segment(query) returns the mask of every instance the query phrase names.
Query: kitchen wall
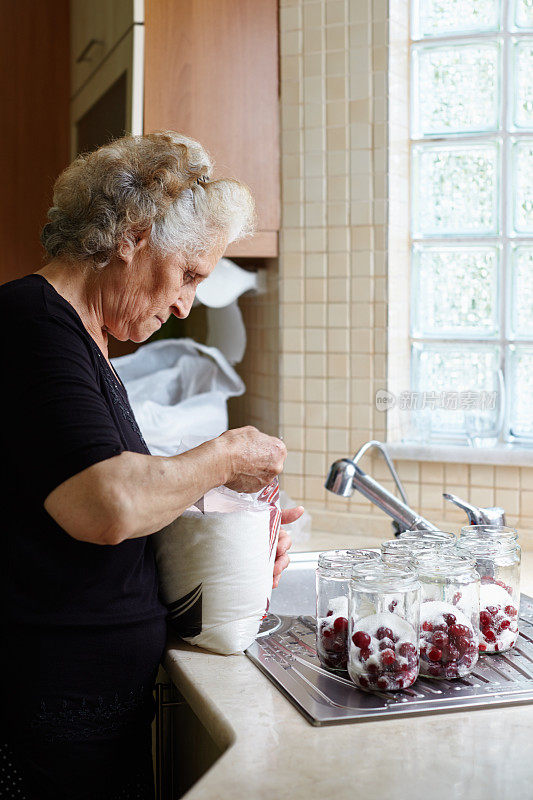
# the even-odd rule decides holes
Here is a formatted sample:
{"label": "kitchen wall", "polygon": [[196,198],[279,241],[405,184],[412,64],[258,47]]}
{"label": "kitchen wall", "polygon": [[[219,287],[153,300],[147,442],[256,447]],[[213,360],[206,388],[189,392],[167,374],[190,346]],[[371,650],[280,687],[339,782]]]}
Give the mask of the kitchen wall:
{"label": "kitchen wall", "polygon": [[[405,248],[406,215],[406,151],[400,127],[406,123],[400,106],[391,104],[399,132],[391,154],[391,186],[404,202],[394,205],[399,214],[388,229],[388,65],[389,3],[384,0],[280,0],[282,168],[282,224],[279,266],[279,335],[274,313],[268,313],[268,299],[255,298],[247,323],[260,325],[260,336],[252,339],[245,373],[252,376],[252,394],[261,400],[255,419],[270,429],[276,425],[276,407],[259,367],[260,350],[280,348],[279,425],[290,452],[283,481],[287,493],[311,509],[316,529],[350,532],[361,530],[381,537],[391,529],[383,513],[356,494],[349,502],[327,493],[322,486],[330,462],[353,452],[366,440],[386,438],[386,418],[374,405],[375,390],[387,386],[387,378],[398,383],[406,366],[405,351],[406,306],[402,315],[395,310],[388,335],[388,297],[406,287],[405,258],[387,264],[387,240],[390,233],[392,247]],[[463,513],[443,505],[441,494],[445,487],[480,505],[502,504],[507,510],[510,523],[533,530],[533,469],[527,468],[400,461],[397,465],[412,505],[436,522],[456,530],[463,521]],[[401,44],[391,51],[396,60],[390,87],[396,93],[407,70]],[[406,30],[407,0],[392,0],[391,9],[400,26]],[[388,485],[384,464],[379,458],[365,461],[367,471]]]}

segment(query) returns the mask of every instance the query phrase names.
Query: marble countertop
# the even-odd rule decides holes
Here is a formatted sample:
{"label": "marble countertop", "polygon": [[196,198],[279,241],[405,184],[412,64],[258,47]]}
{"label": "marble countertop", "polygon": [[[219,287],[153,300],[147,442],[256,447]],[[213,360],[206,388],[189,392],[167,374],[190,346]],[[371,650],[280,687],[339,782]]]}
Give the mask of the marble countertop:
{"label": "marble countertop", "polygon": [[[316,728],[312,727],[245,655],[217,656],[176,641],[169,643],[164,665],[168,674],[224,754],[185,796],[187,800],[310,800],[317,798],[384,800],[524,800],[533,797],[533,705],[480,710]],[[346,538],[332,533],[314,533],[298,550],[318,550],[347,546]],[[523,553],[522,592],[533,596],[533,552]],[[368,540],[350,537],[350,546],[370,545]]]}

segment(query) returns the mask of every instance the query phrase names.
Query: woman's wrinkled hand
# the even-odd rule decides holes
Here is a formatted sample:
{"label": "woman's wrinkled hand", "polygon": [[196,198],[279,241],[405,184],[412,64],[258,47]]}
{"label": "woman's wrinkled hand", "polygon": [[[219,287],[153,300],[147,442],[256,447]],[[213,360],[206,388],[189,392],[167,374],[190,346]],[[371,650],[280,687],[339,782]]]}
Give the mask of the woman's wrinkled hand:
{"label": "woman's wrinkled hand", "polygon": [[[287,568],[291,560],[287,554],[292,544],[290,534],[285,530],[281,529],[279,536],[273,574],[273,589],[278,587],[283,570]],[[288,509],[282,511],[281,522],[282,525],[290,524],[300,518],[304,512],[302,505],[294,508]]]}
{"label": "woman's wrinkled hand", "polygon": [[224,447],[227,463],[227,478],[224,485],[235,491],[249,493],[257,492],[270,483],[282,471],[287,453],[286,447],[282,440],[263,433],[251,426],[226,431],[217,439]]}

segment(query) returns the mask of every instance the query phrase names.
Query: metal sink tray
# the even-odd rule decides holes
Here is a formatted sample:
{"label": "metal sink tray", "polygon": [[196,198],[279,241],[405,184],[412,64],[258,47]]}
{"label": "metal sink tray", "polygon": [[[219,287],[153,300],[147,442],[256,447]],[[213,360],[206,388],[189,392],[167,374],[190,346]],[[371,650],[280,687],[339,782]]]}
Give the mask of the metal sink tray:
{"label": "metal sink tray", "polygon": [[318,553],[302,553],[292,556],[291,563],[273,597],[269,615],[258,638],[245,653],[299,710],[311,724],[318,726],[333,724],[362,722],[369,720],[529,703],[533,702],[533,599],[522,594],[519,618],[520,634],[516,645],[509,653],[481,657],[473,673],[464,679],[431,681],[420,677],[413,686],[403,691],[366,693],[357,689],[349,679],[325,670],[320,665],[315,650],[315,575]]}

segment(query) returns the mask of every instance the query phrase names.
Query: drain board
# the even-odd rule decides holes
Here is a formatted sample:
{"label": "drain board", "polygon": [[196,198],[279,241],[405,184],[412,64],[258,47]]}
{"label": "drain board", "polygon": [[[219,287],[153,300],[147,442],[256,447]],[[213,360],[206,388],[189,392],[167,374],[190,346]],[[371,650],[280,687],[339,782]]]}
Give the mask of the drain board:
{"label": "drain board", "polygon": [[245,653],[274,683],[313,725],[352,723],[376,719],[492,707],[533,702],[533,598],[522,595],[519,619],[520,634],[515,647],[507,653],[481,657],[473,672],[467,678],[435,681],[419,678],[411,688],[402,691],[366,693],[357,689],[349,678],[329,672],[320,666],[315,649],[316,621],[310,614],[281,613],[297,601],[297,595],[289,590],[301,587],[307,612],[314,587],[317,553],[306,553],[296,559],[295,570],[287,582],[285,597],[282,593],[271,606],[271,613],[265,622],[265,631]]}

